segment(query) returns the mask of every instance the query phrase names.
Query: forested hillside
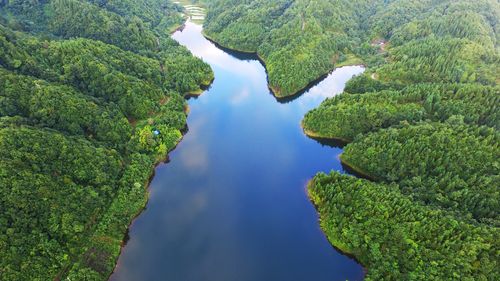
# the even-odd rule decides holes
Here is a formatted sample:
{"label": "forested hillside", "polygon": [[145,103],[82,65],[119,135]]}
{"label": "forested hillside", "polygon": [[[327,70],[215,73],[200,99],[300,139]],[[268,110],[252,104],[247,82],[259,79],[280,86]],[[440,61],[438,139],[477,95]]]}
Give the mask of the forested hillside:
{"label": "forested hillside", "polygon": [[498,83],[498,72],[495,67],[498,62],[497,42],[499,37],[498,14],[498,2],[494,0],[466,1],[441,0],[437,1],[394,0],[390,1],[345,0],[335,1],[287,0],[271,1],[211,0],[205,24],[205,34],[223,46],[239,50],[258,53],[265,62],[269,77],[270,87],[278,98],[295,94],[312,82],[336,67],[348,64],[363,64],[376,67],[388,60],[395,62],[380,69],[378,75],[379,79],[389,79],[399,82],[432,81]]}
{"label": "forested hillside", "polygon": [[366,72],[348,83],[343,94],[324,101],[320,107],[308,113],[303,120],[304,130],[309,136],[336,139],[349,143],[341,159],[344,164],[372,181],[336,173],[317,175],[310,184],[309,192],[321,215],[321,225],[333,245],[354,256],[368,268],[366,280],[499,280],[500,190],[500,135],[500,47],[500,4],[493,0],[467,1],[435,0],[350,1],[306,0],[262,1],[212,0],[206,22],[206,35],[224,46],[244,51],[257,52],[267,65],[270,86],[277,97],[292,95],[314,80],[340,65],[362,63],[367,67]]}
{"label": "forested hillside", "polygon": [[[379,51],[384,61],[374,65],[369,64],[366,73],[351,80],[342,95],[326,100],[320,107],[308,113],[303,120],[304,131],[312,136],[340,139],[351,143],[347,145],[341,159],[344,164],[375,181],[371,182],[336,173],[316,175],[310,187],[310,193],[322,216],[322,226],[333,244],[354,255],[368,268],[367,280],[495,280],[499,278],[500,192],[500,141],[499,137],[500,121],[500,66],[498,41],[500,13],[500,3],[493,1],[433,1],[433,5],[441,8],[428,11],[409,15],[392,26],[374,25],[372,30],[386,42]],[[418,7],[418,1],[395,1],[371,21],[382,17],[393,19],[392,11]]]}
{"label": "forested hillside", "polygon": [[197,92],[212,81],[213,75],[208,65],[193,56],[168,36],[182,21],[178,7],[168,1],[153,0],[133,1],[80,1],[74,0],[32,1],[14,0],[0,3],[0,168],[0,280],[106,280],[113,269],[127,227],[131,220],[143,207],[147,198],[146,188],[155,164],[165,158],[167,154],[178,142],[186,125],[185,101],[182,95]]}
{"label": "forested hillside", "polygon": [[500,273],[498,267],[498,257],[500,232],[496,228],[457,218],[455,214],[435,207],[416,202],[411,197],[403,195],[396,184],[376,183],[333,172],[329,174],[318,174],[310,186],[311,198],[317,205],[322,218],[321,225],[331,242],[338,248],[355,256],[360,262],[369,267],[365,280],[496,280]]}

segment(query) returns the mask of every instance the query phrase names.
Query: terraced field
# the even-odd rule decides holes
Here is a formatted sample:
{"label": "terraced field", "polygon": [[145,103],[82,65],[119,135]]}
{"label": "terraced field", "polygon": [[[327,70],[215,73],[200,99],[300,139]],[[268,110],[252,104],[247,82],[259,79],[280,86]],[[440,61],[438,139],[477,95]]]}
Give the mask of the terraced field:
{"label": "terraced field", "polygon": [[206,16],[206,10],[202,5],[198,4],[193,4],[192,5],[190,1],[175,1],[174,3],[181,5],[185,8],[185,13],[188,18],[192,21],[196,23],[203,23],[204,20]]}

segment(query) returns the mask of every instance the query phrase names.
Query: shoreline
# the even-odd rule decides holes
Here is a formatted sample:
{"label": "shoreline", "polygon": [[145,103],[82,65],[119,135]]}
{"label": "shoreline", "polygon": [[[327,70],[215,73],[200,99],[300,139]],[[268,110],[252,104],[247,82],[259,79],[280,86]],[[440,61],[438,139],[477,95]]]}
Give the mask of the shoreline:
{"label": "shoreline", "polygon": [[[118,253],[114,259],[114,266],[113,270],[106,279],[109,280],[119,267],[118,261],[128,241],[127,237],[130,230],[139,217],[147,207],[151,195],[150,188],[151,183],[155,176],[157,168],[161,165],[169,163],[169,154],[176,149],[183,139],[188,130],[181,130],[182,136],[176,144],[164,157],[158,158],[156,162],[152,165],[152,170],[150,175],[143,187],[145,191],[144,198],[145,202],[132,218],[126,228],[121,241],[120,242],[120,248]],[[278,96],[273,88],[269,84],[267,69],[264,59],[256,52],[245,51],[228,48],[216,42],[202,30],[202,35],[208,40],[224,51],[228,50],[229,54],[237,52],[242,54],[251,55],[253,59],[257,60],[263,65],[265,69],[268,87],[278,102],[283,102],[284,99],[288,100],[297,98],[310,88],[332,73],[336,68],[333,69],[312,81],[301,90],[291,95],[282,97]],[[313,204],[317,212],[320,224],[320,230],[328,241],[331,246],[340,253],[352,259],[362,267],[365,274],[367,270],[365,266],[349,251],[339,243],[337,243],[333,240],[329,239],[321,225],[321,215],[318,211],[318,207],[313,200],[310,195],[308,186],[307,195],[306,195]],[[216,77],[213,77],[207,85],[201,85],[199,90],[192,92],[185,93],[184,97],[187,99],[192,98],[196,98],[201,95],[207,90],[203,87],[209,87],[213,82]],[[319,138],[327,140],[331,140],[336,138],[326,138],[304,129],[304,134],[312,138]],[[178,26],[172,33],[184,29],[186,25],[184,22],[183,24]],[[338,138],[342,143],[348,143],[348,141],[344,139]],[[186,114],[190,113],[188,104],[186,107]],[[188,126],[186,122],[186,128]]]}
{"label": "shoreline", "polygon": [[[118,261],[129,239],[129,232],[135,222],[147,207],[151,194],[150,190],[152,181],[155,177],[157,168],[163,164],[168,164],[170,161],[169,154],[175,150],[180,144],[189,130],[188,129],[187,118],[186,123],[183,129],[179,130],[181,134],[181,138],[176,143],[174,147],[168,151],[164,156],[158,157],[150,168],[151,172],[148,178],[142,187],[143,187],[145,192],[144,197],[145,201],[130,220],[122,236],[120,243],[120,248],[117,255],[114,258],[114,266],[112,271],[108,275],[106,280],[110,280],[112,275],[114,274],[119,266]],[[199,85],[199,89],[195,91],[185,93],[183,96],[186,101],[191,98],[197,98],[207,91],[207,90],[212,84],[215,79],[215,77],[212,72],[212,77],[206,81],[202,81],[201,85]],[[178,26],[169,34],[172,34],[178,31],[182,31],[185,27],[185,22]],[[186,117],[190,112],[189,104],[186,103],[184,110]]]}
{"label": "shoreline", "polygon": [[[269,83],[269,76],[267,70],[267,66],[263,58],[256,52],[234,49],[220,44],[211,37],[202,29],[202,34],[205,38],[224,51],[229,50],[229,53],[236,52],[252,56],[262,64],[265,69],[267,82],[267,85],[272,94],[278,102],[285,103],[293,100],[299,97],[309,89],[323,80],[337,69],[342,67],[351,66],[366,66],[363,64],[342,65],[334,68],[309,83],[301,89],[291,95],[283,96],[279,96],[276,89],[273,88]],[[320,229],[323,234],[333,249],[345,256],[346,256],[352,259],[362,267],[364,275],[366,276],[368,269],[356,256],[338,241],[333,240],[329,238],[322,224],[322,216],[316,203],[310,191],[310,186],[314,179],[308,181],[306,188],[306,195],[315,208],[318,217]],[[342,138],[326,137],[322,136],[304,128],[302,121],[301,126],[305,135],[318,141],[322,140],[337,141],[344,145],[348,144],[350,141]],[[342,165],[357,173],[352,173],[353,176],[358,177],[361,175],[361,177],[372,178],[370,177],[360,169],[351,165],[340,157],[340,161]]]}
{"label": "shoreline", "polygon": [[[367,173],[367,172],[344,159],[343,152],[340,156],[340,161],[345,170],[350,174],[359,178],[367,179],[373,181],[377,181],[375,177]],[[334,137],[329,137],[323,136],[319,134],[306,129],[301,121],[301,126],[303,130],[304,134],[312,139],[319,141],[329,141],[338,142],[344,145],[350,144],[348,143],[352,142],[342,138]]]}
{"label": "shoreline", "polygon": [[267,65],[264,59],[260,55],[257,51],[242,50],[222,45],[209,35],[202,28],[202,35],[208,40],[214,44],[219,48],[229,53],[233,52],[237,52],[248,55],[251,55],[262,64],[265,69],[266,73],[266,77],[267,83],[268,88],[277,101],[281,103],[286,103],[290,101],[294,100],[322,81],[331,74],[337,69],[344,67],[351,66],[361,66],[366,67],[366,65],[361,63],[349,63],[344,65],[340,64],[331,69],[327,72],[323,74],[315,79],[311,81],[306,85],[294,92],[288,95],[280,95],[280,90],[273,86],[269,82],[269,75]]}
{"label": "shoreline", "polygon": [[[113,271],[109,273],[107,280],[109,280],[118,267],[119,266],[118,262],[119,258],[122,254],[124,248],[127,244],[129,237],[128,235],[131,228],[140,215],[144,212],[149,202],[151,193],[150,190],[152,181],[156,175],[156,171],[159,166],[163,164],[168,164],[170,161],[169,154],[175,150],[180,144],[183,140],[185,136],[188,132],[188,125],[186,121],[185,127],[180,131],[182,135],[173,148],[168,151],[164,156],[158,158],[152,166],[151,169],[152,170],[150,175],[143,186],[145,193],[145,202],[137,212],[132,218],[127,226],[122,238],[120,242],[120,249],[117,256],[114,259],[114,266]],[[190,107],[186,104],[184,111],[187,116],[190,111]],[[201,89],[201,93],[196,96],[202,95],[206,91]],[[186,100],[188,100],[188,94],[185,94]]]}
{"label": "shoreline", "polygon": [[346,145],[352,141],[342,138],[338,137],[334,137],[324,136],[318,133],[316,133],[312,131],[305,128],[303,122],[300,123],[302,129],[303,129],[304,134],[310,138],[317,140],[332,141],[334,141],[342,143],[344,145]]}
{"label": "shoreline", "polygon": [[[353,141],[338,137],[330,137],[319,134],[305,128],[302,120],[300,124],[303,130],[304,134],[312,139],[320,141],[331,141],[338,142],[344,145],[346,145]],[[368,173],[362,169],[352,164],[343,158],[343,152],[340,157],[341,164],[347,169],[349,173],[353,174],[354,176],[364,178],[372,181],[376,181],[376,178]]]}
{"label": "shoreline", "polygon": [[[170,160],[168,155],[177,148],[184,138],[184,137],[187,132],[186,128],[181,131],[182,135],[180,139],[171,150],[169,150],[165,156],[160,158],[153,164],[151,168],[152,172],[144,185],[145,197],[145,201],[142,205],[140,209],[132,218],[127,226],[122,239],[120,242],[120,248],[117,256],[115,257],[113,271],[109,273],[109,274],[106,280],[110,280],[113,274],[119,266],[118,261],[129,239],[129,232],[134,223],[147,207],[148,203],[150,199],[151,192],[150,191],[151,187],[151,183],[156,174],[156,170],[160,165],[164,164],[168,164]],[[187,123],[186,126],[187,129]]]}
{"label": "shoreline", "polygon": [[191,98],[196,98],[200,96],[210,88],[210,87],[213,83],[216,77],[212,76],[211,79],[204,81],[203,81],[198,90],[188,92],[183,95],[183,97],[187,100],[189,100]]}
{"label": "shoreline", "polygon": [[324,236],[327,240],[334,250],[351,259],[357,263],[362,267],[364,275],[366,276],[368,269],[355,255],[352,251],[348,249],[348,247],[339,241],[330,239],[325,231],[322,223],[324,218],[319,210],[319,202],[315,201],[315,197],[312,193],[312,186],[314,183],[314,177],[307,182],[306,187],[306,195],[313,206],[315,208],[318,219],[320,229]]}
{"label": "shoreline", "polygon": [[377,181],[376,177],[372,176],[362,169],[352,164],[343,158],[343,154],[340,155],[340,160],[342,165],[349,174],[358,178],[361,178],[369,180],[373,182],[377,182]]}
{"label": "shoreline", "polygon": [[[334,72],[334,71],[343,67],[355,66],[359,66],[366,67],[366,66],[367,65],[354,63],[355,64],[349,64],[336,66],[330,70],[326,73],[323,74],[317,78],[311,81],[306,85],[294,93],[289,95],[281,96],[277,96],[271,86],[269,86],[278,102],[282,103],[286,103],[290,101],[292,101],[296,99],[302,95],[310,89],[318,84]],[[267,72],[267,67],[264,65],[266,68],[266,74]]]}

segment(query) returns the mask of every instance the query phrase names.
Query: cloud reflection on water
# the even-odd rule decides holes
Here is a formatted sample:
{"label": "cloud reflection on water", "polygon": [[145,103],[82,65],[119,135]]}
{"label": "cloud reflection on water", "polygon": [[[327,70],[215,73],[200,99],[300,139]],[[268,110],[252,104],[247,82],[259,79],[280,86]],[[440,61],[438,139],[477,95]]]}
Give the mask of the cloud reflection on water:
{"label": "cloud reflection on water", "polygon": [[201,27],[188,22],[185,30],[174,35],[176,39],[211,65],[215,74],[215,81],[208,91],[198,98],[189,101],[191,109],[188,119],[189,131],[177,149],[170,154],[171,163],[159,167],[151,185],[152,195],[146,211],[136,220],[131,230],[130,241],[120,257],[118,270],[110,279],[118,281],[150,280],[203,281],[237,280],[242,281],[267,280],[311,280],[320,281],[343,280],[361,280],[363,273],[361,267],[355,262],[333,250],[319,227],[317,214],[306,196],[304,185],[317,171],[342,170],[337,157],[342,149],[322,145],[304,135],[299,123],[307,111],[317,106],[326,98],[340,93],[345,82],[353,75],[363,71],[362,67],[345,67],[337,70],[301,96],[285,104],[280,103],[268,92],[265,68],[257,61],[220,50],[200,34]]}
{"label": "cloud reflection on water", "polygon": [[211,42],[207,44],[197,44],[193,43],[204,39],[201,32],[202,30],[202,26],[187,21],[185,30],[188,34],[175,33],[172,37],[182,45],[189,46],[190,51],[196,56],[201,58],[213,67],[217,67],[221,69],[246,78],[252,80],[252,83],[258,83],[262,81],[261,77],[262,69],[259,64],[255,64],[247,61],[236,59],[220,49]]}

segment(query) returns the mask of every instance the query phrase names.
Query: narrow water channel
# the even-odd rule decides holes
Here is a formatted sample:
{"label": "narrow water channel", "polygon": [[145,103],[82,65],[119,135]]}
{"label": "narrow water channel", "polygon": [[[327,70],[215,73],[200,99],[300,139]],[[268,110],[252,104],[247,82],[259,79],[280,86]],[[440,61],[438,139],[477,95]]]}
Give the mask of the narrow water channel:
{"label": "narrow water channel", "polygon": [[210,64],[215,74],[214,84],[199,98],[189,100],[190,112],[188,119],[189,131],[180,144],[170,155],[170,163],[158,166],[150,188],[150,200],[145,211],[133,222],[129,234],[130,239],[124,248],[111,280],[116,281],[305,281],[363,280],[363,268],[354,261],[333,249],[319,227],[318,216],[305,191],[305,185],[318,171],[343,170],[338,157],[342,149],[324,145],[305,136],[299,123],[307,111],[318,106],[324,99],[341,92],[347,80],[363,71],[361,66],[344,67],[336,70],[322,81],[294,100],[281,104],[268,92],[265,68],[252,56],[235,54],[221,50],[202,36],[201,26],[188,22],[184,30],[175,33],[172,37]]}

